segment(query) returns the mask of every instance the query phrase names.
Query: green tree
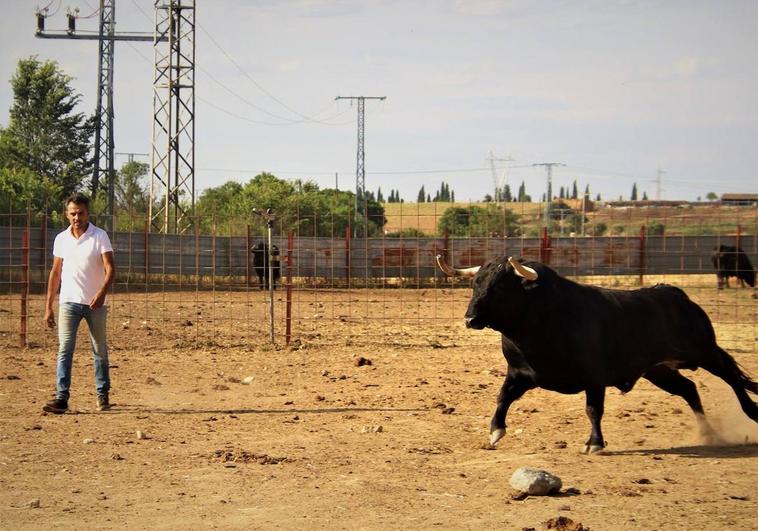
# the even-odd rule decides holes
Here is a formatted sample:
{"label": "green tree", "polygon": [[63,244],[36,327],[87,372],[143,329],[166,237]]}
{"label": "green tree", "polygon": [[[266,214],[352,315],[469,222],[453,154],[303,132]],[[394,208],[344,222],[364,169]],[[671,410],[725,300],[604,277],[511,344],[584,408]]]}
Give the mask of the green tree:
{"label": "green tree", "polygon": [[116,206],[119,211],[123,211],[130,217],[141,214],[147,213],[149,202],[149,192],[146,185],[140,181],[147,176],[150,165],[135,161],[131,161],[124,164],[117,173],[117,179],[115,184]]}
{"label": "green tree", "polygon": [[59,219],[63,208],[60,198],[61,194],[60,187],[44,177],[40,178],[28,168],[0,168],[0,210],[3,214],[13,212],[25,212],[29,206],[34,214],[47,213],[53,213],[55,219]]}
{"label": "green tree", "polygon": [[662,222],[655,220],[651,220],[647,225],[647,234],[652,236],[657,235],[663,235],[665,231],[665,226]]}
{"label": "green tree", "polygon": [[197,202],[196,207],[201,231],[210,232],[215,226],[217,231],[242,234],[249,223],[255,236],[263,236],[267,229],[261,218],[254,214],[253,210],[263,211],[270,208],[276,215],[275,229],[284,233],[291,230],[304,236],[321,236],[344,235],[348,225],[360,235],[367,234],[371,236],[381,234],[386,221],[383,208],[372,193],[367,192],[361,203],[361,210],[366,212],[365,216],[355,218],[355,193],[332,189],[320,190],[315,183],[299,180],[292,182],[284,181],[269,173],[261,173],[245,184],[229,181],[218,187],[205,190]]}
{"label": "green tree", "polygon": [[592,230],[592,235],[595,236],[601,236],[605,235],[608,229],[607,224],[603,222],[598,222],[593,225]]}
{"label": "green tree", "polygon": [[200,231],[206,233],[212,233],[215,223],[222,223],[227,219],[250,216],[252,207],[246,208],[242,199],[243,186],[239,183],[233,181],[228,181],[221,186],[204,190],[196,203],[196,213],[198,217]]}
{"label": "green tree", "polygon": [[713,192],[709,192],[706,196],[706,200],[707,199],[710,201],[715,201],[718,199],[718,195],[717,194]]}
{"label": "green tree", "polygon": [[418,203],[422,203],[426,201],[426,193],[423,185],[422,185],[418,193],[417,201]]}
{"label": "green tree", "polygon": [[574,200],[578,199],[578,190],[577,181],[575,180],[574,179],[573,183],[571,195],[571,199],[575,199]]}
{"label": "green tree", "polygon": [[490,202],[486,207],[474,205],[466,207],[453,207],[446,209],[438,222],[438,232],[441,236],[447,229],[451,235],[458,236],[490,237],[495,236],[517,236],[521,234],[519,216],[508,209]]}
{"label": "green tree", "polygon": [[630,198],[631,201],[637,201],[638,199],[638,192],[636,183],[637,182],[633,183],[633,186]]}
{"label": "green tree", "polygon": [[94,118],[74,111],[82,96],[75,93],[71,85],[72,78],[61,71],[54,61],[40,62],[35,56],[19,61],[11,81],[13,100],[7,127],[0,131],[0,167],[18,170],[28,169],[39,178],[55,186],[60,199],[81,188],[92,172],[91,141],[94,130]]}

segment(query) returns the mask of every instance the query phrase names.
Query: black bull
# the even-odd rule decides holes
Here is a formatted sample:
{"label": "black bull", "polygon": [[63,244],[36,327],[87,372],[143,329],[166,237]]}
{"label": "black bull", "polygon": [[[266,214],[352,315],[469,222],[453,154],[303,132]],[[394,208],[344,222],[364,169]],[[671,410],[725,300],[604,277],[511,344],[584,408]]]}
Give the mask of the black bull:
{"label": "black bull", "polygon": [[712,324],[704,311],[675,286],[663,285],[629,291],[599,288],[576,283],[562,277],[549,267],[536,262],[521,263],[511,258],[496,259],[479,268],[453,269],[437,256],[441,270],[450,275],[473,276],[473,293],[465,317],[467,327],[476,329],[491,328],[501,333],[503,353],[509,366],[491,422],[490,440],[493,445],[505,434],[507,412],[511,404],[529,390],[537,387],[567,394],[586,392],[586,412],[593,428],[583,451],[596,452],[606,447],[601,428],[606,387],[615,387],[624,392],[630,391],[639,378],[644,378],[665,391],[683,398],[695,413],[702,432],[711,436],[696,385],[677,370],[703,368],[730,384],[747,416],[758,423],[758,407],[745,392],[758,393],[758,385],[744,372],[730,355],[717,345]]}
{"label": "black bull", "polygon": [[712,262],[716,271],[718,284],[718,288],[729,287],[729,277],[736,276],[739,282],[743,287],[745,283],[755,288],[755,271],[746,253],[739,246],[730,246],[722,244],[713,251],[712,258]]}
{"label": "black bull", "polygon": [[[269,289],[269,247],[267,243],[259,242],[250,249],[253,256],[253,268],[259,280],[259,289]],[[274,244],[271,249],[273,272],[273,286],[275,289],[277,281],[281,278],[281,268],[279,248]]]}

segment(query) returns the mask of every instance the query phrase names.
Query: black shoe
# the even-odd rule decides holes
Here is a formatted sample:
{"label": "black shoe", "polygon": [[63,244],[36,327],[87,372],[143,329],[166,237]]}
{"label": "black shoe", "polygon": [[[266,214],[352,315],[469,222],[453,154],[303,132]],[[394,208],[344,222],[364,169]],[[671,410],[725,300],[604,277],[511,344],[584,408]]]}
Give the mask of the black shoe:
{"label": "black shoe", "polygon": [[68,409],[68,404],[66,399],[57,398],[46,403],[43,407],[43,411],[57,414],[61,414],[65,413]]}
{"label": "black shoe", "polygon": [[110,410],[111,407],[109,401],[109,397],[107,393],[103,395],[98,395],[97,404],[97,411],[105,411]]}

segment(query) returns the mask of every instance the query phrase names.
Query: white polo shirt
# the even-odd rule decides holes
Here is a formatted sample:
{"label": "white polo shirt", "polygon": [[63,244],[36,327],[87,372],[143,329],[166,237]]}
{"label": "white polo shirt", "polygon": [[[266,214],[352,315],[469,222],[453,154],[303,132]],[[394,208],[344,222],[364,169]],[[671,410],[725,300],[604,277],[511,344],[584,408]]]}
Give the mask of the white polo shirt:
{"label": "white polo shirt", "polygon": [[113,251],[109,238],[106,232],[90,222],[86,231],[79,239],[75,238],[70,227],[57,235],[54,241],[53,256],[63,258],[59,303],[69,302],[87,304],[93,299],[105,281],[105,271],[102,259],[102,254]]}

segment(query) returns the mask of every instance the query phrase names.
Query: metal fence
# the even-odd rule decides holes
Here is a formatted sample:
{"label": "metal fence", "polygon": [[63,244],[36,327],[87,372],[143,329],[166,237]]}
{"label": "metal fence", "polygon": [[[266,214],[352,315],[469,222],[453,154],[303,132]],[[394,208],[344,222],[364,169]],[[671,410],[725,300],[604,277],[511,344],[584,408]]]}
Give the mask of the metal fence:
{"label": "metal fence", "polygon": [[[758,237],[754,235],[684,236],[647,236],[643,234],[636,237],[481,238],[446,237],[434,238],[325,238],[297,236],[272,238],[281,254],[291,253],[291,259],[284,266],[294,277],[319,280],[327,284],[332,280],[376,281],[396,278],[419,282],[440,276],[433,257],[443,253],[449,261],[458,265],[479,265],[498,256],[517,256],[546,263],[564,275],[578,276],[597,275],[633,275],[700,274],[713,272],[711,257],[715,248],[723,244],[740,246],[753,262],[758,254]],[[215,235],[169,235],[140,232],[112,232],[110,236],[119,275],[145,275],[157,278],[163,275],[254,279],[251,247],[262,240],[258,238]],[[25,264],[35,278],[49,269],[52,262],[52,240],[59,229],[39,227],[0,227],[0,247],[5,255],[0,266],[3,276],[14,278]]]}
{"label": "metal fence", "polygon": [[[710,255],[718,245],[739,245],[755,264],[758,257],[758,223],[748,216],[721,233],[665,235],[648,235],[644,221],[634,228],[635,235],[591,237],[579,236],[501,237],[455,237],[451,236],[354,238],[349,228],[328,238],[281,232],[272,238],[281,255],[282,277],[273,298],[275,343],[300,345],[326,343],[437,347],[460,340],[460,321],[469,297],[468,282],[446,278],[436,267],[434,257],[441,254],[458,267],[478,265],[498,256],[517,256],[546,263],[564,275],[607,286],[631,287],[662,281],[681,285],[728,331],[726,341],[735,336],[756,346],[756,301],[747,290],[718,290]],[[207,234],[164,235],[142,231],[111,232],[118,274],[111,297],[111,337],[123,341],[139,340],[167,347],[258,344],[269,341],[271,297],[260,290],[250,249],[263,238],[241,222]],[[54,338],[40,326],[47,277],[52,263],[52,241],[62,227],[31,224],[31,217],[0,216],[0,339],[9,344],[51,344]],[[496,335],[463,334],[466,340],[497,343]]]}

